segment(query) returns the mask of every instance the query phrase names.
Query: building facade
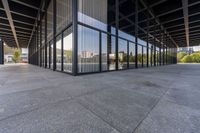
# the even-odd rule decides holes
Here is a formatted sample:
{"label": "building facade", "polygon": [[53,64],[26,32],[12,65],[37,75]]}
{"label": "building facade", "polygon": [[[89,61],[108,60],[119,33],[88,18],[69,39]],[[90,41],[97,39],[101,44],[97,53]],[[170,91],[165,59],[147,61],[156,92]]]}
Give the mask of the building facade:
{"label": "building facade", "polygon": [[140,12],[144,8],[138,0],[90,0],[46,0],[41,3],[40,12],[38,15],[37,19],[29,47],[29,63],[54,70],[55,71],[60,71],[74,75],[112,71],[119,70],[139,68],[160,66],[177,63],[176,57],[177,51],[170,39],[162,28],[156,25],[152,29],[149,25],[155,22],[156,18],[152,20],[150,12]]}

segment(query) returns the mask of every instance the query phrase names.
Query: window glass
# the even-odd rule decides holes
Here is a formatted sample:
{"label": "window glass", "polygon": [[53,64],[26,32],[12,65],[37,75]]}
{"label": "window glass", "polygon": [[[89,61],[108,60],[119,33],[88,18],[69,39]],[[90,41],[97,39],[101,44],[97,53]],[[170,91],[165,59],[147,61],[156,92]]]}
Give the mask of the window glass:
{"label": "window glass", "polygon": [[129,68],[135,68],[135,44],[130,42],[129,43]]}
{"label": "window glass", "polygon": [[108,41],[110,41],[108,45],[108,49],[109,59],[109,70],[116,70],[116,51],[115,53],[116,49],[115,51],[116,47],[116,37],[112,36],[110,36],[110,40]]}
{"label": "window glass", "polygon": [[140,45],[138,45],[138,56],[137,54],[138,67],[142,67],[142,59],[143,61],[142,56],[142,46]]}
{"label": "window glass", "polygon": [[78,72],[81,73],[94,72],[98,72],[99,70],[99,36],[99,32],[85,27],[79,25],[78,28]]}
{"label": "window glass", "polygon": [[56,0],[57,11],[55,12],[57,13],[56,18],[56,33],[58,34],[68,25],[72,22],[72,0]]}
{"label": "window glass", "polygon": [[126,69],[127,67],[127,58],[128,60],[127,55],[128,55],[127,52],[127,44],[128,42],[124,40],[120,39],[119,38],[118,45],[119,45],[118,48],[118,69]]}
{"label": "window glass", "polygon": [[107,34],[102,33],[104,34],[102,34],[102,38],[101,43],[102,41],[101,48],[102,48],[101,51],[102,49],[101,54],[101,67],[102,71],[107,71],[108,69],[108,55],[107,57],[108,53],[107,46],[108,38]]}
{"label": "window glass", "polygon": [[66,72],[72,72],[72,53],[73,55],[72,48],[72,29],[70,28],[66,30],[65,30],[63,34],[63,70]]}
{"label": "window glass", "polygon": [[97,28],[102,30],[107,31],[107,12],[107,0],[78,0],[78,20],[81,22],[86,24]]}
{"label": "window glass", "polygon": [[62,39],[61,41],[62,36],[60,35],[56,37],[56,70],[61,71],[62,63]]}

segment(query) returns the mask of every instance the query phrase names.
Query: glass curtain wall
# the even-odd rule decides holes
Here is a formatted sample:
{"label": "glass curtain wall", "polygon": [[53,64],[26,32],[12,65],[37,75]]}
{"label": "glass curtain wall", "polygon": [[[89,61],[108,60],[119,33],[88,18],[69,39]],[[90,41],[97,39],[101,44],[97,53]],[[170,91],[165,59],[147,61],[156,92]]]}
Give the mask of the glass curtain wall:
{"label": "glass curtain wall", "polygon": [[[45,67],[45,60],[47,60],[45,59],[45,17],[43,16],[43,18],[42,18],[42,33],[41,34],[43,34],[41,35],[42,36],[42,55],[44,55],[42,56],[42,66]],[[44,14],[43,14],[44,15]]]}
{"label": "glass curtain wall", "polygon": [[[71,28],[72,22],[72,0],[56,0],[56,6],[57,11],[56,12],[56,36],[57,34],[56,41],[56,70],[68,72],[72,72],[72,34]],[[62,30],[67,29],[64,31]]]}
{"label": "glass curtain wall", "polygon": [[[82,73],[99,72],[100,70],[100,59],[99,61],[101,55],[100,54],[100,39],[102,39],[102,44],[104,43],[105,45],[105,35],[103,36],[104,38],[100,38],[100,32],[96,30],[88,28],[84,26],[80,25],[78,25],[78,73]],[[103,31],[107,31],[107,0],[78,0],[78,19],[79,23],[84,24],[86,24],[95,28],[97,28]],[[104,66],[101,69],[105,71],[108,68]],[[104,63],[105,65],[105,58],[103,58]],[[104,53],[108,50],[104,49]],[[104,48],[106,47],[101,47]]]}
{"label": "glass curtain wall", "polygon": [[115,36],[111,36],[110,40],[108,41],[110,41],[108,45],[108,49],[109,59],[109,70],[116,70],[116,37]]}
{"label": "glass curtain wall", "polygon": [[78,28],[78,72],[81,73],[98,72],[99,70],[99,49],[99,32],[79,25]]}
{"label": "glass curtain wall", "polygon": [[47,56],[49,60],[47,64],[49,64],[49,68],[52,69],[53,69],[53,44],[51,40],[53,39],[53,0],[51,0],[47,9],[47,46],[49,46],[49,51],[47,51]]}
{"label": "glass curtain wall", "polygon": [[143,46],[143,67],[147,67],[147,47]]}
{"label": "glass curtain wall", "polygon": [[129,68],[135,68],[135,43],[129,42]]}
{"label": "glass curtain wall", "polygon": [[102,33],[101,36],[101,45],[100,43],[101,47],[101,67],[102,71],[107,71],[108,69],[108,52],[107,48],[108,44],[108,35],[104,33]]}
{"label": "glass curtain wall", "polygon": [[142,67],[143,59],[143,55],[142,50],[143,48],[142,47],[144,46],[138,45],[137,52],[139,53],[137,55],[138,67]]}
{"label": "glass curtain wall", "polygon": [[128,48],[127,50],[128,46],[128,42],[126,40],[118,39],[118,69],[127,69],[128,55]]}
{"label": "glass curtain wall", "polygon": [[72,42],[72,29],[71,27],[67,29],[66,29],[63,34],[63,70],[64,72],[68,72],[71,73],[72,71],[72,52],[73,54],[72,45],[73,45]]}
{"label": "glass curtain wall", "polygon": [[50,41],[50,69],[53,69],[53,59],[54,55],[53,48],[53,41]]}
{"label": "glass curtain wall", "polygon": [[62,40],[62,35],[58,35],[56,38],[56,70],[61,71],[62,69],[62,42],[61,38]]}

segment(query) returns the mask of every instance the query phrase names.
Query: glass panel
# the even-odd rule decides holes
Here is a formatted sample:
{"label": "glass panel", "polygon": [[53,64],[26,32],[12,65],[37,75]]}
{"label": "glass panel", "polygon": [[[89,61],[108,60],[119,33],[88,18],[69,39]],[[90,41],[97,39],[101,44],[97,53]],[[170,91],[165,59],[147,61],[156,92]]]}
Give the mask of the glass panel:
{"label": "glass panel", "polygon": [[128,55],[127,52],[128,52],[127,49],[127,44],[128,42],[124,40],[120,39],[118,39],[118,45],[119,43],[118,52],[118,59],[119,57],[118,62],[118,69],[126,69],[127,67],[127,58],[128,60],[127,55]]}
{"label": "glass panel", "polygon": [[138,63],[138,67],[142,67],[142,46],[140,45],[138,45],[138,53],[137,57]]}
{"label": "glass panel", "polygon": [[107,71],[108,69],[108,55],[107,57],[108,53],[107,46],[108,38],[107,34],[102,33],[102,41],[101,39],[102,43],[101,49],[102,47],[101,52],[102,52],[101,55],[101,59],[102,63],[101,61],[102,71]]}
{"label": "glass panel", "polygon": [[47,41],[50,41],[53,37],[53,0],[51,0],[51,1],[47,10]]}
{"label": "glass panel", "polygon": [[98,28],[102,30],[107,31],[107,0],[78,0],[78,19],[79,21],[91,26]]}
{"label": "glass panel", "polygon": [[152,54],[151,50],[153,49],[149,48],[148,47],[149,53],[148,52],[149,56],[149,61],[148,59],[149,63],[148,61],[149,64],[149,68],[151,66]]}
{"label": "glass panel", "polygon": [[47,68],[49,68],[49,62],[50,54],[49,49],[49,47],[50,49],[49,44],[47,44]]}
{"label": "glass panel", "polygon": [[50,61],[50,68],[53,69],[53,44],[51,40],[50,45],[50,50],[51,48],[50,52],[51,50],[50,56],[51,60]]}
{"label": "glass panel", "polygon": [[156,50],[156,64],[158,67],[159,63],[159,51]]}
{"label": "glass panel", "polygon": [[79,73],[94,72],[98,72],[99,70],[99,32],[96,31],[79,25],[78,28],[78,71]]}
{"label": "glass panel", "polygon": [[135,44],[130,42],[129,43],[129,68],[135,68]]}
{"label": "glass panel", "polygon": [[147,47],[144,47],[143,45],[143,66],[146,67],[147,65]]}
{"label": "glass panel", "polygon": [[115,51],[116,47],[116,37],[112,36],[111,35],[110,42],[108,45],[108,49],[109,59],[109,70],[115,70],[116,68],[116,51],[115,53],[116,49]]}
{"label": "glass panel", "polygon": [[72,22],[72,0],[56,0],[57,9],[56,24],[57,25],[56,28],[56,33],[58,34],[68,25]]}
{"label": "glass panel", "polygon": [[62,61],[62,39],[61,41],[62,36],[60,35],[56,37],[56,70],[57,70],[61,71]]}
{"label": "glass panel", "polygon": [[163,57],[164,51],[163,50],[165,49],[161,49],[161,65],[165,65],[163,64],[164,58]]}
{"label": "glass panel", "polygon": [[65,30],[63,34],[63,55],[64,53],[63,58],[63,68],[64,66],[63,70],[66,72],[72,72],[72,29],[70,28],[66,30]]}

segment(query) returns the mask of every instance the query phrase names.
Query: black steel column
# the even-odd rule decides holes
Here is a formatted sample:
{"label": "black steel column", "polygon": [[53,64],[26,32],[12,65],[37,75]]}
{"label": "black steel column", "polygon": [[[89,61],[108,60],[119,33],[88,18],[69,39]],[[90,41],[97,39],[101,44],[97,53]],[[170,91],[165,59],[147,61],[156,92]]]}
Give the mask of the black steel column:
{"label": "black steel column", "polygon": [[118,36],[119,22],[119,0],[115,0],[116,4],[115,2],[116,6],[115,11],[115,16],[116,30],[116,39],[115,37],[116,41],[116,51],[115,49],[116,57],[116,70],[118,70],[118,64],[119,60],[118,53],[118,44],[119,46],[118,40]]}
{"label": "black steel column", "polygon": [[129,41],[127,41],[127,69],[129,69],[129,57],[130,59],[129,54],[129,44],[130,46]]}
{"label": "black steel column", "polygon": [[3,65],[4,63],[4,46],[3,41],[0,37],[0,64]]}
{"label": "black steel column", "polygon": [[138,49],[137,51],[138,46],[137,48],[138,42],[138,0],[135,0],[135,67],[138,68],[138,57],[137,59],[138,55]]}
{"label": "black steel column", "polygon": [[39,28],[40,32],[40,36],[39,34],[40,39],[40,43],[39,41],[40,47],[40,67],[42,67],[43,58],[41,57],[43,57],[42,48],[43,47],[42,44],[42,12],[40,9],[40,23],[39,21],[40,25],[40,30]]}
{"label": "black steel column", "polygon": [[162,56],[162,65],[165,65],[165,40],[164,42],[165,38],[164,40],[165,36],[164,32],[163,31],[162,38],[162,43],[163,41],[162,47],[163,51]]}
{"label": "black steel column", "polygon": [[151,49],[151,68],[153,65],[153,50],[154,48],[152,44]]}
{"label": "black steel column", "polygon": [[102,51],[102,34],[103,33],[99,32],[99,70],[101,73],[102,69],[102,57],[101,59]]}
{"label": "black steel column", "polygon": [[149,13],[147,11],[147,67],[149,67],[149,34],[148,36],[149,32]]}
{"label": "black steel column", "polygon": [[45,16],[44,14],[45,20],[45,68],[47,68],[47,44],[48,46],[47,41],[47,13],[46,2],[45,5]]}
{"label": "black steel column", "polygon": [[53,0],[53,69],[55,72],[56,68],[56,0]]}
{"label": "black steel column", "polygon": [[156,41],[155,37],[156,33],[156,25],[155,23],[154,30],[154,45],[153,49],[154,53],[154,58],[153,56],[154,60],[154,66],[156,66],[156,53],[157,55],[156,48]]}
{"label": "black steel column", "polygon": [[63,51],[64,45],[63,40],[64,34],[63,36],[64,33],[62,31],[61,38],[61,71],[65,70],[64,69],[64,58],[63,60],[64,56],[64,49]]}
{"label": "black steel column", "polygon": [[142,67],[144,67],[144,59],[143,61],[144,55],[144,46],[142,46]]}
{"label": "black steel column", "polygon": [[72,69],[72,73],[74,76],[77,75],[78,65],[78,18],[77,14],[78,16],[77,12],[78,8],[77,7],[78,5],[77,0],[72,0],[72,11],[73,17],[72,22],[73,24],[72,28],[73,26],[73,62],[72,66],[73,65]]}
{"label": "black steel column", "polygon": [[38,25],[38,18],[37,20],[37,27],[36,38],[37,38],[36,42],[37,40],[36,45],[37,43],[36,48],[36,64],[38,67],[39,63],[39,51],[38,53],[39,49],[39,36],[38,33],[39,33],[38,29],[39,31],[38,27],[39,23]]}
{"label": "black steel column", "polygon": [[161,55],[162,43],[162,30],[160,30],[160,41],[159,54],[159,64],[161,67]]}

